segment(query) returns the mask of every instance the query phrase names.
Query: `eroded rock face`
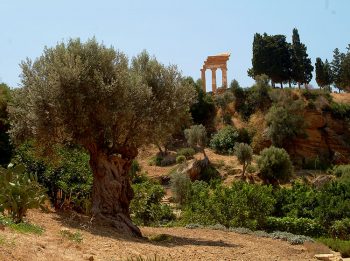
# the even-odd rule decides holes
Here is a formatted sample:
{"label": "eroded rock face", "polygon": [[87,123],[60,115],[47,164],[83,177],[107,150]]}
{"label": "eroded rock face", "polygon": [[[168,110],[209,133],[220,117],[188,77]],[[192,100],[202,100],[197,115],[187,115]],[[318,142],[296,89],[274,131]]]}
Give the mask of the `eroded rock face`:
{"label": "eroded rock face", "polygon": [[342,119],[337,119],[327,112],[322,112],[315,110],[310,110],[305,112],[305,121],[307,125],[306,130],[306,136],[308,137],[295,139],[291,145],[289,145],[287,149],[294,161],[301,163],[305,163],[305,160],[310,159],[328,160],[334,163],[350,163],[350,136],[349,123],[348,123]]}

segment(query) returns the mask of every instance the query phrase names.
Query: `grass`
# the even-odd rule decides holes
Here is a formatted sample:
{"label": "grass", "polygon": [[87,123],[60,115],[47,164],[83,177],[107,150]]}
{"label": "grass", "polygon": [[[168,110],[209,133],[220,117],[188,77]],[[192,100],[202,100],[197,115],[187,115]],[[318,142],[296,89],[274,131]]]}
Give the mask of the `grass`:
{"label": "grass", "polygon": [[333,250],[341,253],[342,257],[347,258],[345,257],[350,257],[350,241],[340,240],[341,239],[325,238],[320,238],[316,240],[326,245],[332,249]]}
{"label": "grass", "polygon": [[74,233],[68,230],[61,230],[60,232],[61,236],[77,243],[81,243],[83,241],[83,237],[81,233],[79,232],[74,232]]}
{"label": "grass", "polygon": [[150,241],[159,242],[171,241],[172,240],[172,236],[167,234],[156,234],[158,235],[153,235],[149,237],[149,239]]}
{"label": "grass", "polygon": [[37,225],[33,224],[27,222],[15,223],[9,218],[4,216],[0,216],[0,224],[2,224],[20,233],[28,233],[40,235],[43,234],[44,230],[43,228]]}

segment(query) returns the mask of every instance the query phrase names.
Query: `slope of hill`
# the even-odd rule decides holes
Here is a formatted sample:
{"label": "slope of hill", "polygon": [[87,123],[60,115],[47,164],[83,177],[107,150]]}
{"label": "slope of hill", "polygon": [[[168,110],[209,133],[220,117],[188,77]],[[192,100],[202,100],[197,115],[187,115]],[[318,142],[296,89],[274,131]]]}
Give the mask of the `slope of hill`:
{"label": "slope of hill", "polygon": [[[223,231],[204,229],[168,228],[159,228],[141,227],[142,232],[145,237],[160,234],[169,234],[169,240],[162,242],[155,242],[148,239],[136,239],[119,235],[105,227],[97,227],[91,228],[88,221],[81,217],[75,216],[63,216],[57,213],[43,213],[39,211],[30,211],[28,218],[45,229],[43,235],[23,234],[13,231],[8,228],[0,232],[0,260],[6,261],[19,260],[25,261],[33,260],[42,261],[46,260],[55,261],[69,260],[73,261],[84,260],[125,260],[129,258],[141,256],[145,258],[156,256],[165,260],[312,260],[316,250],[319,252],[322,247],[316,244],[314,246],[292,245],[284,241],[239,234]],[[82,243],[77,243],[61,236],[63,231],[79,232],[82,236]]]}

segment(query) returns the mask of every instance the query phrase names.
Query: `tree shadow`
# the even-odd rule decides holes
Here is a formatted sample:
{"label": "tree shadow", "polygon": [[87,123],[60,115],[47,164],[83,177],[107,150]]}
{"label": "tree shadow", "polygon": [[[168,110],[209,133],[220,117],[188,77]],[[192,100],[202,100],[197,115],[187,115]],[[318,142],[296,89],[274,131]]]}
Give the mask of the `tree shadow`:
{"label": "tree shadow", "polygon": [[[82,230],[95,235],[112,239],[122,241],[134,242],[147,244],[158,245],[171,248],[173,247],[190,245],[195,246],[202,246],[225,247],[240,247],[240,245],[228,243],[221,240],[205,240],[198,238],[184,237],[180,236],[176,236],[169,234],[165,234],[168,239],[161,241],[156,241],[152,240],[147,237],[135,237],[118,232],[118,230],[113,227],[100,224],[96,224],[90,221],[90,217],[82,215],[75,212],[57,211],[54,219],[59,222],[65,227]],[[159,233],[158,235],[164,235]]]}

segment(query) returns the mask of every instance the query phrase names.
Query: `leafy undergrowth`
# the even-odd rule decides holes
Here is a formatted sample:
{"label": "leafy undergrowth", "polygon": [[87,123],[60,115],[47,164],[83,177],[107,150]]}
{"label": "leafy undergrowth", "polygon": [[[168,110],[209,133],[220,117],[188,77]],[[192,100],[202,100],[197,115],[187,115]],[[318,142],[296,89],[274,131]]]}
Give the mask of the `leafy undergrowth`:
{"label": "leafy undergrowth", "polygon": [[174,238],[170,235],[166,234],[156,234],[158,235],[153,235],[149,237],[148,237],[150,241],[157,242],[161,242],[170,241]]}
{"label": "leafy undergrowth", "polygon": [[341,239],[324,238],[320,238],[316,240],[326,245],[332,249],[333,250],[341,253],[342,257],[347,258],[345,257],[350,257],[350,241],[340,240]]}
{"label": "leafy undergrowth", "polygon": [[292,245],[299,245],[304,243],[305,242],[314,242],[314,240],[310,237],[302,235],[296,235],[288,232],[276,231],[270,233],[261,230],[253,231],[248,228],[241,227],[231,228],[227,228],[219,224],[218,224],[211,226],[205,227],[201,225],[197,224],[189,224],[185,227],[189,229],[207,228],[215,230],[220,230],[234,232],[240,234],[244,234],[253,235],[259,237],[263,237],[275,239],[279,239],[285,241],[286,241]]}
{"label": "leafy undergrowth", "polygon": [[83,237],[81,233],[79,232],[74,232],[74,233],[68,230],[61,230],[60,232],[61,236],[67,239],[77,243],[81,243],[83,241]]}
{"label": "leafy undergrowth", "polygon": [[37,225],[33,224],[27,222],[15,223],[9,218],[2,216],[0,216],[0,224],[4,225],[20,233],[28,233],[40,235],[43,234],[44,230],[43,228]]}

